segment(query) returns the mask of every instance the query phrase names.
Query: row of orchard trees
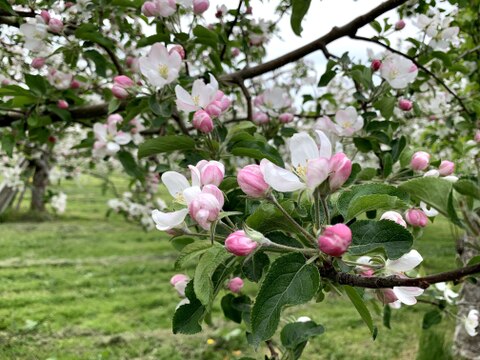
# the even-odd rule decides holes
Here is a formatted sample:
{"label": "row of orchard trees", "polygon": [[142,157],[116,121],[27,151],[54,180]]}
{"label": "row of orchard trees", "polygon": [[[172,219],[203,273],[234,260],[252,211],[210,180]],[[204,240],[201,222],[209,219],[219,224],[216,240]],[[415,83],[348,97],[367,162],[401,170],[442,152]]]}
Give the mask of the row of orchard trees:
{"label": "row of orchard trees", "polygon": [[[178,274],[171,280],[182,299],[171,321],[174,333],[197,333],[226,283],[232,292],[220,300],[227,319],[245,323],[248,341],[256,347],[265,343],[270,350],[270,358],[299,358],[309,338],[323,333],[323,327],[307,317],[284,326],[278,343],[273,341],[284,306],[322,300],[334,288],[351,300],[375,338],[377,331],[368,308],[373,301],[382,303],[386,322],[392,307],[416,304],[417,297],[434,305],[422,322],[426,329],[453,313],[446,309],[453,304],[459,305],[456,352],[469,359],[479,352],[477,334],[480,294],[474,275],[479,273],[478,237],[480,233],[477,118],[480,113],[478,63],[480,51],[478,1],[458,1],[458,7],[446,2],[389,0],[315,40],[276,59],[264,63],[265,46],[277,30],[276,23],[256,18],[254,2],[246,0],[211,8],[208,0],[14,1],[0,0],[1,60],[0,114],[3,188],[0,194],[0,211],[20,201],[26,188],[32,188],[32,210],[44,211],[47,199],[58,213],[65,210],[66,195],[48,190],[49,185],[85,172],[100,177],[116,192],[108,174],[120,169],[131,178],[130,191],[108,201],[111,209],[149,228],[168,232],[180,254],[175,266],[180,269],[196,260],[194,274]],[[423,227],[440,214],[465,234],[458,246],[464,266],[444,273],[418,277],[422,256],[414,249]],[[332,55],[327,45],[344,36],[379,49],[365,64],[352,59],[347,52]],[[309,11],[310,0],[276,0],[278,18],[289,16],[293,33],[301,37],[303,18]],[[328,62],[320,77],[303,58],[314,51],[322,51]],[[416,26],[418,33],[394,47],[389,40],[393,32],[401,35],[404,26]],[[240,292],[244,280],[259,284],[254,300]],[[161,181],[173,198],[165,202],[156,195]],[[372,37],[360,36],[363,27],[370,25],[377,33]],[[460,297],[450,289],[452,282],[464,284]],[[207,25],[203,15],[214,12],[216,20]],[[395,8],[395,17],[375,20]]]}

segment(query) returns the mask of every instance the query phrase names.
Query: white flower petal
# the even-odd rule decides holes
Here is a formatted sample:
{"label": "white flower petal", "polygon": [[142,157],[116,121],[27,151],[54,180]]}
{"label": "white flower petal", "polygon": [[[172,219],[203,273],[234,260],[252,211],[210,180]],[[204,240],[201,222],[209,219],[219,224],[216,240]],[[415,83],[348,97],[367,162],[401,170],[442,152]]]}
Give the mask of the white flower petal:
{"label": "white flower petal", "polygon": [[306,166],[308,160],[315,159],[319,157],[319,153],[317,145],[313,139],[305,132],[301,132],[293,135],[289,142],[289,148],[291,156],[291,162],[294,167],[302,166]]}
{"label": "white flower petal", "polygon": [[439,213],[436,209],[432,208],[434,207],[427,208],[427,204],[422,201],[420,203],[420,207],[425,214],[429,217],[434,217],[440,214]]}
{"label": "white flower petal", "polygon": [[314,131],[316,132],[319,142],[319,157],[323,157],[329,159],[332,157],[332,145],[329,139],[326,134],[322,131],[318,130]]}
{"label": "white flower petal", "polygon": [[413,269],[417,266],[423,261],[423,257],[419,254],[417,250],[412,250],[408,253],[396,260],[387,260],[385,266],[388,271],[395,273],[408,271]]}
{"label": "white flower petal", "polygon": [[120,132],[118,132],[114,139],[116,143],[120,145],[124,145],[128,144],[131,140],[132,138],[130,133]]}
{"label": "white flower petal", "polygon": [[280,192],[291,192],[305,188],[305,186],[295,174],[274,164],[267,159],[263,159],[260,164],[260,168],[262,173],[264,177],[265,182],[271,186],[274,189]]}
{"label": "white flower petal", "polygon": [[415,305],[417,301],[415,296],[419,296],[423,294],[424,290],[420,288],[416,287],[393,287],[393,292],[400,302],[406,305]]}
{"label": "white flower petal", "polygon": [[199,186],[192,186],[183,190],[183,196],[185,200],[187,205],[189,205],[196,197],[198,195],[201,193],[201,190]]}
{"label": "white flower petal", "polygon": [[183,223],[185,218],[188,213],[188,209],[187,208],[172,212],[162,212],[156,209],[152,211],[152,218],[156,224],[156,229],[163,231],[171,229],[178,226]]}
{"label": "white flower petal", "polygon": [[161,177],[162,182],[164,183],[172,197],[176,197],[184,192],[183,191],[187,188],[191,186],[185,176],[177,172],[173,171],[168,171],[163,173]]}

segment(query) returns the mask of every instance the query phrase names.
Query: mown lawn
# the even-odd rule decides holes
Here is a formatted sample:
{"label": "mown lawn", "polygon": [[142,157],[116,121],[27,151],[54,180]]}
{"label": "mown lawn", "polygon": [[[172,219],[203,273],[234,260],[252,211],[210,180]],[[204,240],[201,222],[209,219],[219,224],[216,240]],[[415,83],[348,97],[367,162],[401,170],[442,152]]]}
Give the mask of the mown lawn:
{"label": "mown lawn", "polygon": [[[228,323],[214,313],[212,327],[204,326],[205,332],[194,336],[172,335],[170,328],[171,317],[179,299],[168,282],[173,272],[175,251],[163,234],[157,231],[148,232],[116,215],[106,218],[106,201],[113,195],[101,193],[98,180],[84,177],[77,182],[64,183],[62,188],[68,195],[67,213],[48,222],[34,222],[16,218],[0,225],[0,359],[238,359],[247,355],[262,360],[265,349],[254,352],[246,345],[243,335],[244,327]],[[421,359],[448,359],[448,353],[439,348],[445,338],[447,344],[453,333],[453,322],[449,320],[426,332],[421,330],[423,314],[429,310],[429,305],[422,304],[392,312],[391,331],[382,325],[382,315],[371,308],[379,333],[376,341],[372,341],[368,330],[353,307],[341,296],[330,294],[325,301],[285,310],[281,324],[302,315],[308,315],[326,328],[326,332],[307,346],[304,359],[415,359],[419,350],[420,336],[429,349],[421,349]],[[447,222],[438,221],[426,230],[424,236],[415,246],[428,260],[423,266],[426,273],[455,267],[455,248]],[[117,185],[122,189],[126,184],[119,180]],[[247,292],[252,291],[252,286],[247,286]]]}

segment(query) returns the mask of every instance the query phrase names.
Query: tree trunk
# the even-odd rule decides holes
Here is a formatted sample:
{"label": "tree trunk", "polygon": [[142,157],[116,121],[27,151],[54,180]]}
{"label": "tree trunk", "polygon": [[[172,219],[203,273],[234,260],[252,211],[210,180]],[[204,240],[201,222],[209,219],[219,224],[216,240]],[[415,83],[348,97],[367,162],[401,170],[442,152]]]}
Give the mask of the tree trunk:
{"label": "tree trunk", "polygon": [[[454,352],[456,356],[461,359],[476,360],[480,360],[480,334],[471,338],[467,333],[464,326],[464,320],[470,310],[475,309],[480,310],[480,282],[473,284],[467,281],[463,285],[460,296],[460,300],[458,303],[458,318],[454,336]],[[470,238],[465,235],[460,239],[457,250],[464,264],[474,256],[478,255],[478,252],[467,245],[469,243],[474,243],[474,239]]]}
{"label": "tree trunk", "polygon": [[46,188],[48,184],[48,180],[49,170],[48,163],[46,155],[42,154],[40,158],[33,160],[34,171],[32,187],[31,210],[37,212],[45,212],[45,196]]}

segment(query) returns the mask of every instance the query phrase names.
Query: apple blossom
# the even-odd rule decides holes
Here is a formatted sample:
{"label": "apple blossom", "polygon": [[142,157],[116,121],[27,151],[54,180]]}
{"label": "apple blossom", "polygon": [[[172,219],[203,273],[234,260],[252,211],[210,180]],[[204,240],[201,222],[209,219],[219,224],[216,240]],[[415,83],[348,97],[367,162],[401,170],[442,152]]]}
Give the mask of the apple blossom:
{"label": "apple blossom", "polygon": [[184,222],[185,218],[188,213],[188,209],[185,208],[180,210],[172,212],[162,212],[157,209],[153,210],[151,216],[155,223],[158,230],[163,231],[169,230],[179,226]]}
{"label": "apple blossom", "polygon": [[179,85],[175,86],[176,103],[179,110],[184,111],[188,113],[196,110],[205,109],[209,105],[216,100],[218,88],[218,83],[214,76],[210,73],[210,83],[206,84],[202,79],[198,79],[193,82],[191,95],[182,87]]}
{"label": "apple blossom", "polygon": [[58,34],[62,31],[64,26],[63,22],[59,19],[57,19],[53,18],[49,20],[48,25],[48,30],[53,33]]}
{"label": "apple blossom", "polygon": [[408,224],[409,224],[416,227],[424,227],[426,226],[428,222],[428,218],[427,217],[423,211],[419,209],[409,209],[405,214],[405,218]]}
{"label": "apple blossom", "polygon": [[440,297],[440,299],[445,300],[450,304],[453,304],[455,300],[453,300],[459,296],[459,294],[455,292],[444,282],[441,283],[439,283],[435,284],[435,286],[439,291],[443,292],[443,296]]}
{"label": "apple blossom", "polygon": [[244,285],[244,281],[239,277],[234,277],[236,278],[231,279],[228,284],[228,288],[234,293],[238,293],[240,292]]}
{"label": "apple blossom", "polygon": [[52,85],[59,90],[64,90],[69,89],[73,78],[73,75],[62,72],[52,68],[48,71],[47,79],[50,83]]}
{"label": "apple blossom", "polygon": [[210,193],[202,191],[202,193],[198,194],[189,205],[188,210],[190,215],[203,229],[208,230],[210,229],[212,223],[217,220],[219,214],[222,207],[218,200],[216,196]]}
{"label": "apple blossom", "polygon": [[382,304],[385,304],[383,305],[394,303],[398,301],[398,299],[393,290],[391,289],[379,289],[377,292],[377,297]]}
{"label": "apple blossom", "polygon": [[193,10],[196,15],[200,15],[204,13],[209,7],[210,3],[209,4],[209,0],[193,0]]}
{"label": "apple blossom", "polygon": [[406,24],[404,20],[401,19],[399,20],[395,23],[394,29],[398,31],[403,29],[404,27],[405,29]]}
{"label": "apple blossom", "polygon": [[362,117],[358,116],[357,112],[355,108],[350,106],[343,110],[338,110],[335,115],[335,124],[330,118],[326,116],[319,118],[316,125],[318,129],[334,134],[338,136],[351,136],[363,128],[364,122]]}
{"label": "apple blossom", "polygon": [[102,157],[108,155],[110,156],[116,154],[120,150],[121,146],[128,144],[131,140],[131,135],[127,133],[117,130],[116,122],[109,121],[108,124],[94,123],[93,129],[96,140],[94,144],[94,153],[98,156]]}
{"label": "apple blossom", "polygon": [[187,285],[190,280],[188,277],[184,279],[176,282],[173,285],[175,289],[180,297],[185,297],[185,290]]}
{"label": "apple blossom", "polygon": [[186,56],[184,48],[180,45],[175,45],[169,50],[169,54],[172,54],[172,52],[177,52],[180,56],[182,60],[185,59],[185,55]]}
{"label": "apple blossom", "polygon": [[241,53],[240,49],[236,48],[232,48],[231,51],[231,53],[232,57],[236,57],[240,55]]}
{"label": "apple blossom", "polygon": [[231,101],[230,97],[226,96],[221,90],[218,90],[215,97],[215,103],[219,105],[223,113],[224,112],[230,107],[232,101]]}
{"label": "apple blossom", "polygon": [[455,164],[452,162],[447,160],[443,160],[440,165],[439,168],[439,174],[442,176],[447,176],[452,175],[455,169]]}
{"label": "apple blossom", "polygon": [[186,281],[190,280],[188,276],[184,274],[176,274],[172,276],[170,280],[170,284],[173,286],[175,286],[175,284],[181,281]]}
{"label": "apple blossom", "polygon": [[413,102],[407,99],[400,99],[398,103],[399,108],[404,111],[410,111],[413,107]]}
{"label": "apple blossom", "polygon": [[282,88],[276,87],[268,89],[262,94],[261,100],[261,110],[268,112],[272,112],[276,114],[283,109],[289,108],[293,104],[289,96],[287,91]]}
{"label": "apple blossom", "polygon": [[258,125],[262,125],[268,123],[270,119],[266,113],[259,111],[258,111],[253,114],[253,122]]}
{"label": "apple blossom", "polygon": [[370,66],[373,71],[377,71],[381,68],[382,62],[381,60],[377,59],[373,59]]}
{"label": "apple blossom", "polygon": [[38,16],[35,23],[31,22],[26,23],[22,24],[19,28],[20,32],[24,35],[25,39],[25,48],[33,52],[38,52],[44,49],[44,41],[48,35],[47,25],[45,24],[40,16]]}
{"label": "apple blossom", "polygon": [[79,89],[81,87],[81,83],[77,80],[73,79],[71,82],[70,87],[72,89]]}
{"label": "apple blossom", "polygon": [[65,193],[61,192],[52,197],[51,199],[51,203],[50,203],[52,207],[57,214],[62,214],[65,212],[67,203],[67,196]]}
{"label": "apple blossom", "polygon": [[408,84],[414,81],[418,73],[418,70],[415,64],[410,60],[400,55],[392,53],[386,56],[382,62],[380,69],[380,73],[381,77],[385,79],[393,89],[402,89],[408,86]]}
{"label": "apple blossom", "polygon": [[444,50],[448,49],[449,46],[451,42],[455,41],[460,29],[457,26],[453,27],[446,28],[441,31],[431,40],[429,44],[433,49]]}
{"label": "apple blossom", "polygon": [[57,103],[57,107],[61,109],[68,109],[69,105],[67,101],[63,100],[59,100]]}
{"label": "apple blossom", "polygon": [[465,328],[468,335],[473,337],[478,335],[478,333],[477,329],[479,326],[480,315],[478,310],[474,309],[470,310],[466,318],[465,319]]}
{"label": "apple blossom", "polygon": [[179,72],[182,62],[182,60],[178,52],[173,52],[169,54],[165,46],[160,43],[153,44],[149,53],[147,56],[143,56],[139,58],[139,65],[141,73],[145,76],[149,83],[158,88],[162,88],[166,85],[174,81],[178,78]]}
{"label": "apple blossom", "polygon": [[[195,167],[198,171],[200,178],[200,185],[212,185],[219,186],[223,179],[225,174],[225,168],[223,164],[217,161],[212,160],[212,161],[201,160]],[[192,166],[189,166],[193,174],[195,170],[194,170]]]}
{"label": "apple blossom", "polygon": [[214,126],[213,121],[208,113],[204,110],[197,110],[194,114],[192,122],[193,127],[203,133],[210,133],[213,129]]}
{"label": "apple blossom", "polygon": [[239,171],[237,177],[237,181],[242,191],[246,194],[250,196],[255,198],[259,198],[264,197],[267,193],[269,189],[269,185],[265,181],[259,165],[253,164],[246,166]]}
{"label": "apple blossom", "polygon": [[285,124],[292,122],[294,119],[294,115],[291,113],[283,113],[279,115],[279,122]]}
{"label": "apple blossom", "polygon": [[41,10],[40,14],[41,20],[42,18],[43,23],[48,24],[50,20],[50,16],[49,12],[45,10]]}
{"label": "apple blossom", "polygon": [[404,227],[405,229],[407,226],[407,224],[403,218],[401,214],[395,211],[386,211],[380,218],[380,220],[387,220],[392,221]]}
{"label": "apple blossom", "polygon": [[434,217],[438,215],[439,213],[437,210],[432,207],[428,208],[426,202],[425,204],[422,200],[420,203],[420,207],[425,214],[426,215],[429,217]]}
{"label": "apple blossom", "polygon": [[352,163],[350,159],[343,153],[338,153],[329,159],[329,169],[330,173],[329,178],[329,182],[330,190],[334,191],[340,188],[348,179],[351,173],[352,169]]}
{"label": "apple blossom", "polygon": [[335,224],[335,225],[326,227],[322,234],[319,236],[318,241],[319,249],[323,252],[334,257],[338,257],[342,255],[347,251],[350,244],[352,240],[352,235],[351,231],[349,227],[343,224]]}
{"label": "apple blossom", "polygon": [[142,5],[141,10],[142,14],[148,17],[152,17],[160,15],[159,14],[159,9],[155,1],[147,1]]}
{"label": "apple blossom", "polygon": [[430,160],[430,154],[427,153],[423,151],[419,151],[414,153],[411,159],[411,163],[410,164],[412,169],[415,170],[419,171],[424,170],[429,166]]}
{"label": "apple blossom", "polygon": [[368,266],[371,262],[372,258],[368,256],[362,256],[356,260],[356,264],[364,264],[367,266],[358,265],[354,268],[360,275],[365,277],[369,277],[373,276],[375,272],[373,268]]}
{"label": "apple blossom", "polygon": [[45,64],[46,59],[42,57],[37,57],[32,60],[31,66],[36,69],[38,69],[42,68]]}
{"label": "apple blossom", "polygon": [[226,238],[225,243],[225,247],[227,251],[235,255],[240,256],[246,256],[250,254],[255,250],[258,245],[258,243],[249,238],[243,230],[239,230],[232,233]]}
{"label": "apple blossom", "polygon": [[223,16],[227,14],[228,10],[228,8],[223,4],[221,5],[217,5],[216,10],[215,16],[218,18],[222,18]]}

